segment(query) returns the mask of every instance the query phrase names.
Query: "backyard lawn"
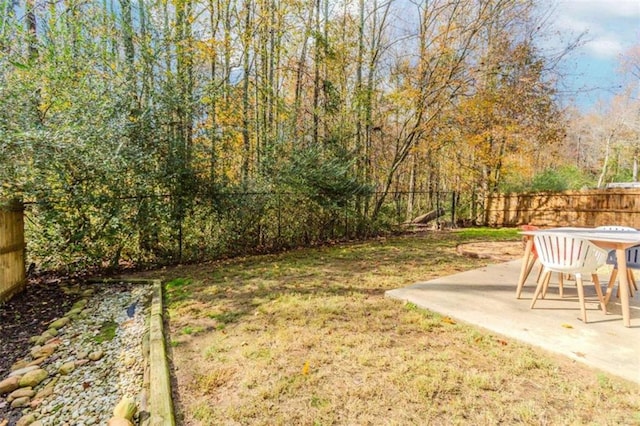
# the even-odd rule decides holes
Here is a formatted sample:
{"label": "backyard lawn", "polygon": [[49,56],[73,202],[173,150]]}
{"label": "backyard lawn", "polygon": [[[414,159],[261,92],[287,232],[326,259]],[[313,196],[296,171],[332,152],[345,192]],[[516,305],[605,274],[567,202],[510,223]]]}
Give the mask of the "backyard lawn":
{"label": "backyard lawn", "polygon": [[202,264],[177,267],[149,274],[165,279],[169,348],[174,377],[174,399],[178,424],[191,425],[249,424],[253,425],[474,424],[640,424],[640,393],[636,385],[560,357],[418,308],[383,296],[387,290],[485,265],[491,261],[460,256],[454,251],[459,242],[520,239],[516,230],[473,230],[404,236]]}

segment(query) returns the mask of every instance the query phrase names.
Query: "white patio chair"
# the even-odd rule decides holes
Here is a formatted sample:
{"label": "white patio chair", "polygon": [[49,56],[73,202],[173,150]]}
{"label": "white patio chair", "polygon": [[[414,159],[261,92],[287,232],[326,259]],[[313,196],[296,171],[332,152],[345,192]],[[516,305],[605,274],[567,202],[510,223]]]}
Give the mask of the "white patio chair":
{"label": "white patio chair", "polygon": [[538,258],[544,269],[536,287],[530,307],[533,309],[539,296],[544,296],[549,283],[552,272],[575,275],[582,319],[585,324],[587,320],[582,274],[591,274],[601,308],[605,314],[606,309],[598,277],[596,272],[599,267],[605,264],[607,256],[607,251],[599,248],[585,239],[575,238],[568,234],[536,234],[533,240],[538,254]]}
{"label": "white patio chair", "polygon": [[[633,297],[634,291],[638,290],[637,284],[632,270],[640,270],[640,246],[634,246],[627,249],[625,253],[626,258],[627,274],[630,296]],[[613,266],[612,272],[607,287],[607,291],[605,297],[605,303],[608,303],[612,292],[613,287],[617,278],[618,270],[617,256],[615,250],[610,250],[607,257],[606,263]],[[635,228],[616,225],[607,225],[598,227],[595,229],[623,231],[629,231],[633,232],[637,231]],[[617,293],[619,298],[619,286]]]}

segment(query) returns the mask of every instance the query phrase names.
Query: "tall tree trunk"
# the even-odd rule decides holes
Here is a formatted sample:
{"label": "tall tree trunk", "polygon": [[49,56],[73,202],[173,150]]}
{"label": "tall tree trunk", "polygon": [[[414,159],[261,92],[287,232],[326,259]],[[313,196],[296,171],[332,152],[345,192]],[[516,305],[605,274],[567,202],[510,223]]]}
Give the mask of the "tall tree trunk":
{"label": "tall tree trunk", "polygon": [[39,55],[38,47],[37,30],[37,20],[35,12],[35,0],[26,0],[25,9],[25,20],[27,33],[29,38],[28,45],[28,51],[30,61],[35,61]]}
{"label": "tall tree trunk", "polygon": [[[314,27],[315,37],[314,70],[313,89],[312,118],[313,122],[312,133],[313,146],[318,146],[319,138],[319,107],[320,85],[320,68],[322,59],[321,56],[321,31],[320,22],[321,0],[316,0],[315,29]],[[323,43],[327,42],[325,39]]]}
{"label": "tall tree trunk", "polygon": [[216,182],[217,153],[218,135],[219,137],[217,118],[217,94],[215,89],[217,76],[217,51],[215,43],[219,24],[220,8],[216,4],[215,0],[209,0],[209,22],[211,33],[210,40],[209,75],[210,79],[208,87],[210,100],[208,112],[210,122],[209,137],[210,142],[209,175],[209,182],[212,188]]}
{"label": "tall tree trunk", "polygon": [[[134,118],[139,111],[137,104],[137,90],[135,58],[135,51],[133,39],[133,30],[131,8],[130,0],[119,0],[121,11],[121,26],[125,60],[125,75],[127,86],[129,101],[129,106],[130,114],[134,114]],[[133,121],[138,122],[137,119]]]}
{"label": "tall tree trunk", "polygon": [[[25,19],[28,38],[28,47],[29,63],[35,63],[39,56],[38,46],[37,21],[35,10],[35,0],[26,0],[25,9]],[[32,95],[30,100],[33,110],[34,117],[38,118],[36,123],[40,125],[44,124],[45,114],[42,110],[41,93],[39,87]]]}
{"label": "tall tree trunk", "polygon": [[612,140],[614,136],[615,132],[611,132],[606,136],[605,141],[605,155],[603,160],[602,169],[597,184],[597,188],[602,188],[604,184],[606,177],[610,155],[611,145]]}
{"label": "tall tree trunk", "polygon": [[300,135],[299,123],[302,114],[301,111],[304,83],[304,79],[306,67],[308,44],[308,38],[312,31],[314,16],[314,2],[317,0],[309,0],[309,12],[303,34],[301,49],[296,71],[295,87],[292,118],[292,136],[295,143]]}
{"label": "tall tree trunk", "polygon": [[251,42],[252,36],[251,13],[251,1],[245,1],[244,6],[244,19],[245,19],[242,39],[243,49],[243,74],[242,97],[242,129],[243,149],[242,172],[242,182],[247,185],[250,175],[251,153],[251,143],[249,129],[251,119],[250,114],[250,95],[249,91],[251,70]]}
{"label": "tall tree trunk", "polygon": [[416,186],[417,164],[417,160],[418,156],[414,153],[412,156],[413,160],[411,163],[411,168],[409,173],[409,177],[408,194],[407,201],[406,220],[411,220],[414,215],[414,206]]}
{"label": "tall tree trunk", "polygon": [[357,157],[357,161],[356,165],[358,174],[363,172],[365,168],[364,164],[363,133],[363,103],[363,83],[364,51],[364,36],[365,14],[365,0],[359,0],[358,13],[359,20],[358,29],[358,47],[356,59],[355,101],[356,128],[355,141],[355,148]]}

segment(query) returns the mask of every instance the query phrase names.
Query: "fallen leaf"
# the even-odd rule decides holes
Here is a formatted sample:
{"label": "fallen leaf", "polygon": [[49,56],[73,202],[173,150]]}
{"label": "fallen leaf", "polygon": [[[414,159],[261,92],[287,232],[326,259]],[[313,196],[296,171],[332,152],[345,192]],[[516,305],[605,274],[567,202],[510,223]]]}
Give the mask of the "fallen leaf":
{"label": "fallen leaf", "polygon": [[309,372],[310,364],[308,360],[307,360],[304,365],[302,369],[302,373],[303,375],[307,375]]}
{"label": "fallen leaf", "polygon": [[569,324],[565,324],[567,323],[561,325],[563,326],[561,327],[569,329],[573,329],[573,326]]}
{"label": "fallen leaf", "polygon": [[442,320],[442,322],[449,324],[455,325],[456,323],[452,318],[448,317],[443,317]]}

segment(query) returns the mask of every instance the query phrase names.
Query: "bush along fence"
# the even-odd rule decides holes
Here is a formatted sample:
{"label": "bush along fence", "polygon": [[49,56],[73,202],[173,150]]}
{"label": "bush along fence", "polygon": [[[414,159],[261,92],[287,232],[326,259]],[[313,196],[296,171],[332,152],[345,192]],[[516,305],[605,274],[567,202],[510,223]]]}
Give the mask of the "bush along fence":
{"label": "bush along fence", "polygon": [[[183,197],[165,195],[116,198],[99,196],[79,199],[41,200],[24,203],[24,220],[22,203],[15,201],[2,203],[1,277],[0,294],[17,291],[24,282],[24,266],[7,266],[28,264],[35,271],[105,269],[133,265],[156,265],[206,260],[320,244],[331,241],[363,238],[405,228],[425,228],[423,218],[434,212],[439,213],[427,221],[426,229],[469,225],[514,226],[529,224],[541,226],[591,226],[614,223],[640,228],[640,189],[609,189],[605,190],[508,194],[499,194],[479,202],[471,195],[452,192],[397,192],[388,194],[376,218],[370,216],[379,194],[335,200],[316,194],[288,192],[231,192]],[[25,259],[25,239],[28,246]]]}
{"label": "bush along fence", "polygon": [[394,192],[388,195],[376,218],[371,218],[370,213],[376,202],[376,194],[360,198],[345,198],[335,201],[312,194],[273,192],[251,192],[219,193],[206,197],[147,196],[120,198],[95,198],[78,201],[71,197],[65,200],[40,200],[25,203],[25,236],[28,246],[26,262],[31,270],[42,271],[66,269],[70,272],[92,268],[101,270],[131,265],[155,265],[206,260],[320,244],[330,241],[357,239],[399,230],[414,218],[434,210],[444,212],[432,222],[450,223],[468,213],[458,194],[429,192]]}
{"label": "bush along fence", "polygon": [[485,211],[485,224],[492,226],[516,226],[526,224],[544,227],[561,226],[589,227],[614,224],[640,228],[640,189],[608,189],[604,190],[593,190],[554,192],[498,194],[488,199]]}
{"label": "bush along fence", "polygon": [[6,301],[13,295],[19,292],[24,288],[25,282],[25,248],[23,204],[18,200],[13,200],[0,203],[0,303]]}

